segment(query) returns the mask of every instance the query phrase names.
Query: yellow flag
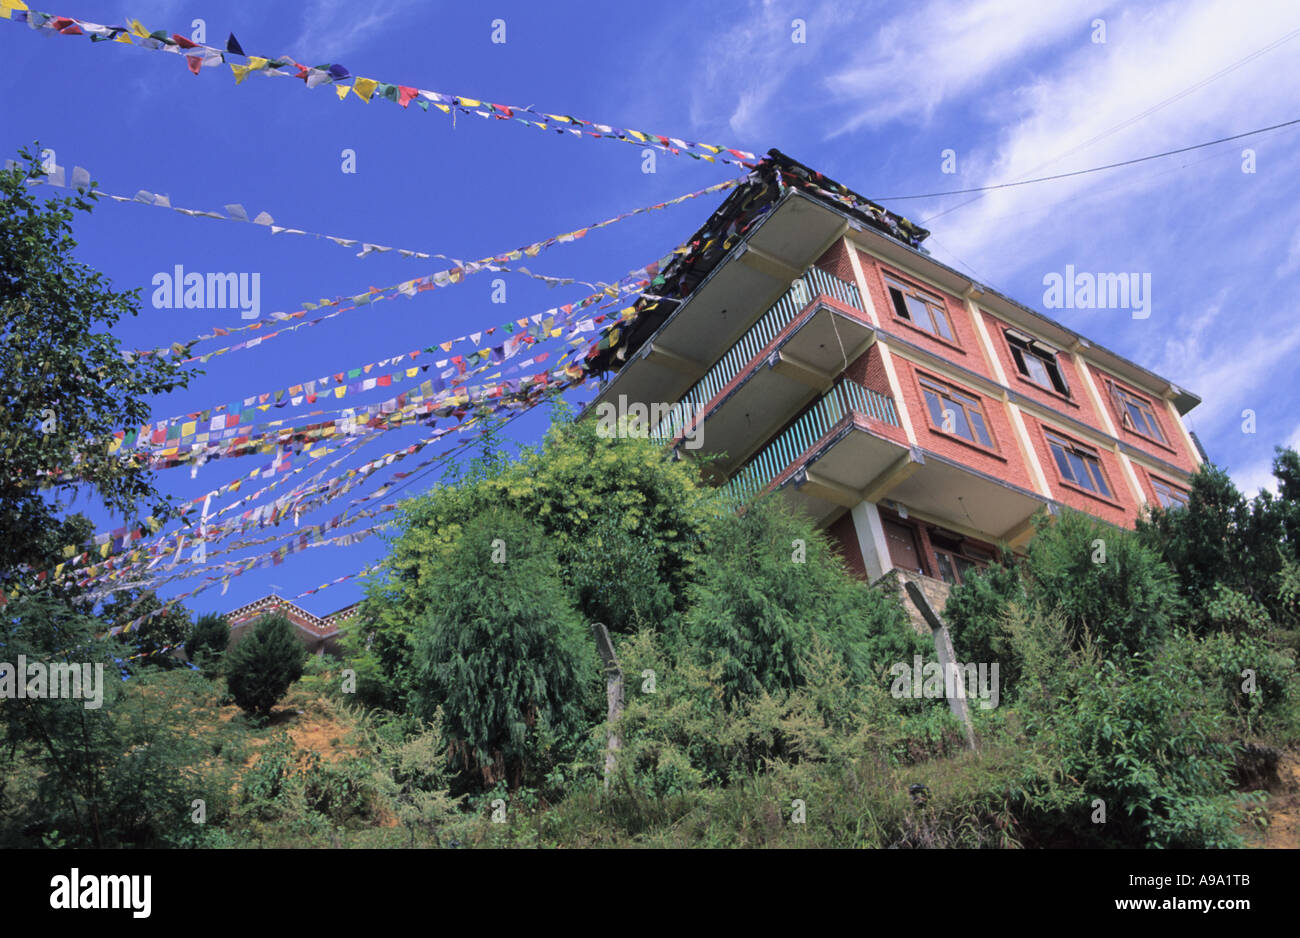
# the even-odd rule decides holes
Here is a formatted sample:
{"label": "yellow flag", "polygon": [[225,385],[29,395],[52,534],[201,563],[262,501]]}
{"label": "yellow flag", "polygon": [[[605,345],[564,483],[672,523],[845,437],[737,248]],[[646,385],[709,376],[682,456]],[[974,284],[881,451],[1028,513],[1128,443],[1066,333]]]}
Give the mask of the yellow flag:
{"label": "yellow flag", "polygon": [[641,142],[646,142],[647,138],[645,135],[638,131],[632,129],[628,129],[627,133],[632,136],[636,139]]}
{"label": "yellow flag", "polygon": [[150,34],[148,30],[137,20],[128,20],[128,26],[133,34],[142,38],[149,38]]}
{"label": "yellow flag", "polygon": [[11,19],[11,11],[16,10],[25,11],[29,8],[20,0],[0,0],[0,18]]}
{"label": "yellow flag", "polygon": [[354,90],[356,94],[368,103],[372,95],[378,84],[377,81],[367,78],[357,77],[354,82]]}
{"label": "yellow flag", "polygon": [[250,56],[247,68],[251,70],[262,70],[266,68],[269,62],[269,60],[265,58],[256,56]]}
{"label": "yellow flag", "polygon": [[245,79],[251,67],[245,65],[241,65],[234,63],[229,63],[232,71],[236,79],[236,83],[239,84]]}
{"label": "yellow flag", "polygon": [[352,87],[348,85],[336,85],[335,88],[337,96],[341,100],[345,99]]}
{"label": "yellow flag", "polygon": [[188,436],[192,434],[196,431],[196,422],[190,421],[183,423],[181,430],[182,436]]}

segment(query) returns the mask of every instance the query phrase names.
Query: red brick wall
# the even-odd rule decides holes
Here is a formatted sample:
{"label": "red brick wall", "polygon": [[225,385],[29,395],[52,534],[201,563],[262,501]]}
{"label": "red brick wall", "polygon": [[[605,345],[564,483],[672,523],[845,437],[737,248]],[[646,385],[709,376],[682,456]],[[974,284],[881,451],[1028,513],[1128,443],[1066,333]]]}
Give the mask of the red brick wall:
{"label": "red brick wall", "polygon": [[[922,447],[992,476],[1029,490],[1034,489],[1031,477],[1020,451],[1004,405],[976,389],[914,364],[896,355],[894,362],[918,444]],[[979,399],[985,420],[994,442],[995,452],[958,437],[934,428],[917,380],[920,374],[927,375]]]}
{"label": "red brick wall", "polygon": [[[1043,468],[1052,497],[1063,504],[1099,517],[1117,525],[1133,528],[1139,507],[1116,455],[1110,451],[1095,445],[1064,428],[1043,423],[1027,412],[1024,417],[1029,437]],[[1044,435],[1044,427],[1069,439],[1076,439],[1098,452],[1098,458],[1113,496],[1110,500],[1084,491],[1063,481]]]}
{"label": "red brick wall", "polygon": [[[981,351],[969,312],[964,301],[890,267],[879,264],[874,258],[859,251],[865,280],[883,330],[976,372],[991,377],[993,373]],[[883,270],[911,282],[942,299],[953,331],[955,342],[949,343],[897,316],[883,279]]]}
{"label": "red brick wall", "polygon": [[867,388],[892,398],[893,394],[883,362],[883,357],[879,346],[873,344],[870,348],[850,364],[845,372],[845,376]]}
{"label": "red brick wall", "polygon": [[849,283],[856,283],[856,279],[844,240],[840,238],[814,263],[818,268]]}
{"label": "red brick wall", "polygon": [[868,579],[868,573],[862,558],[861,551],[850,511],[846,511],[833,523],[827,529],[827,533],[835,550],[844,560],[847,568],[854,575],[862,579]]}

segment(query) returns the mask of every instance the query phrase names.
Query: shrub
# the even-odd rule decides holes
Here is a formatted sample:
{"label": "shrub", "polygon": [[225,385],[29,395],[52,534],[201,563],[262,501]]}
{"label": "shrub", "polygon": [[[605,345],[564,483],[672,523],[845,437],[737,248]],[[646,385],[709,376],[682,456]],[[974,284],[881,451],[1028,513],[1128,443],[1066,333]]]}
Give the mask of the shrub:
{"label": "shrub", "polygon": [[880,670],[925,648],[908,624],[896,599],[851,577],[825,537],[803,518],[794,515],[775,497],[753,501],[743,513],[722,519],[709,542],[709,562],[688,594],[690,605],[681,639],[721,665],[724,699],[731,706],[742,696],[793,689],[806,682],[800,658],[812,645],[814,629],[829,649],[842,660],[852,680],[859,683],[877,678]]}
{"label": "shrub", "polygon": [[284,695],[291,684],[302,676],[306,650],[294,634],[293,627],[283,614],[271,614],[262,618],[254,625],[250,634],[241,639],[226,656],[227,684],[236,704],[247,713],[263,719]]}
{"label": "shrub", "polygon": [[412,659],[414,711],[423,719],[431,719],[438,706],[443,709],[445,733],[458,768],[466,774],[465,784],[491,786],[502,780],[518,788],[528,769],[543,769],[549,733],[562,749],[577,738],[583,729],[585,705],[594,703],[597,655],[594,644],[562,586],[559,566],[541,529],[515,512],[491,510],[466,522],[443,563],[431,571],[426,587],[433,603],[421,633],[416,636]]}
{"label": "shrub", "polygon": [[189,660],[199,666],[209,678],[219,672],[221,663],[229,643],[231,630],[225,617],[217,614],[204,614],[197,619],[189,639],[185,642],[185,650]]}

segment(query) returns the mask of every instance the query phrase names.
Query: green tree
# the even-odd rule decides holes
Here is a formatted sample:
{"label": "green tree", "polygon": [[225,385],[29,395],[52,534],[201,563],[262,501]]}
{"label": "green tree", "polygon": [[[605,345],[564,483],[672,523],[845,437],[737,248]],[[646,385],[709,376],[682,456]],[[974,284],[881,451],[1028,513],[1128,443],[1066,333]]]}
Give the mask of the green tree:
{"label": "green tree", "polygon": [[241,638],[226,655],[226,674],[228,688],[237,705],[247,713],[260,719],[266,717],[292,684],[302,676],[306,650],[294,633],[293,626],[283,614],[265,615],[253,625],[251,633]]}
{"label": "green tree", "polygon": [[191,821],[192,799],[203,798],[212,812],[227,797],[230,781],[199,769],[213,750],[209,730],[202,727],[176,733],[176,725],[191,727],[193,715],[216,704],[209,684],[190,671],[155,671],[125,682],[113,660],[114,644],[95,638],[103,623],[69,609],[57,596],[21,596],[0,609],[5,635],[5,660],[15,663],[21,654],[31,661],[72,665],[82,671],[82,697],[48,697],[5,700],[0,709],[0,842],[7,846],[40,846],[44,837],[77,847],[153,847],[194,845],[201,829]]}
{"label": "green tree", "polygon": [[117,640],[128,649],[130,654],[142,654],[131,663],[143,667],[174,668],[182,665],[181,659],[162,649],[175,650],[187,641],[192,631],[191,615],[182,604],[175,604],[159,614],[164,605],[152,590],[130,589],[115,593],[113,599],[102,607],[100,617],[111,627],[125,626],[144,614],[150,617],[131,630],[118,633]]}
{"label": "green tree", "polygon": [[1179,586],[1191,614],[1190,625],[1203,634],[1216,628],[1210,605],[1225,588],[1262,607],[1276,622],[1294,625],[1293,611],[1281,601],[1283,571],[1287,563],[1298,560],[1296,536],[1300,533],[1300,459],[1294,450],[1278,450],[1273,472],[1279,483],[1277,497],[1265,491],[1250,501],[1240,493],[1225,471],[1207,463],[1192,478],[1187,507],[1169,509],[1153,508],[1148,517],[1138,519],[1137,530],[1143,541],[1177,571]]}
{"label": "green tree", "polygon": [[167,509],[142,458],[113,451],[113,431],[140,426],[150,415],[149,396],[186,386],[191,375],[174,357],[153,356],[130,362],[123,359],[118,340],[108,331],[124,316],[138,314],[139,291],[117,292],[103,275],[74,259],[72,224],[76,212],[89,212],[97,195],[94,186],[63,197],[44,197],[45,190],[31,183],[43,178],[38,146],[20,152],[21,166],[0,172],[0,455],[0,588],[26,584],[26,578],[14,568],[33,561],[33,533],[57,529],[57,502],[87,484],[113,512],[132,517],[141,502],[153,502],[155,514]]}
{"label": "green tree", "polygon": [[422,719],[431,720],[440,706],[452,760],[470,783],[489,787],[501,781],[517,788],[532,769],[540,769],[548,742],[557,741],[562,748],[580,738],[596,686],[596,648],[562,584],[559,564],[542,528],[514,512],[497,509],[466,520],[442,562],[429,571],[428,594],[435,598],[415,639],[412,669],[414,708]]}
{"label": "green tree", "polygon": [[850,576],[824,536],[802,517],[794,515],[776,496],[751,502],[744,512],[722,519],[708,543],[709,564],[689,591],[690,606],[682,636],[685,641],[722,663],[722,677],[727,703],[764,691],[771,693],[801,686],[806,680],[806,658],[815,633],[844,666],[851,679],[858,683],[879,679],[881,671],[900,661],[911,663],[913,654],[926,652],[926,643],[910,628],[896,599]]}
{"label": "green tree", "polygon": [[594,420],[573,422],[561,406],[540,448],[525,450],[518,460],[508,461],[492,449],[462,477],[456,477],[402,507],[399,532],[384,563],[389,575],[370,584],[363,614],[374,630],[370,650],[384,672],[383,696],[397,709],[405,706],[414,636],[439,602],[431,587],[467,521],[495,508],[516,511],[539,525],[559,564],[561,581],[586,621],[602,621],[614,632],[631,632],[641,623],[666,630],[685,608],[685,588],[696,575],[703,544],[720,511],[710,492],[697,484],[697,469],[689,463],[669,460],[659,445],[646,439],[601,436]]}
{"label": "green tree", "polygon": [[1107,524],[1081,512],[1067,509],[1054,519],[1043,515],[1025,557],[1014,570],[1006,557],[1001,565],[975,576],[954,590],[944,611],[958,649],[975,660],[999,660],[1006,675],[1014,676],[1019,670],[1019,652],[1004,634],[1004,623],[1011,606],[1035,605],[1059,612],[1077,642],[1086,633],[1107,648],[1107,654],[1151,652],[1170,634],[1182,613],[1175,574],[1135,533]]}
{"label": "green tree", "polygon": [[186,656],[209,676],[218,672],[230,640],[231,630],[225,615],[208,613],[199,616],[185,645]]}

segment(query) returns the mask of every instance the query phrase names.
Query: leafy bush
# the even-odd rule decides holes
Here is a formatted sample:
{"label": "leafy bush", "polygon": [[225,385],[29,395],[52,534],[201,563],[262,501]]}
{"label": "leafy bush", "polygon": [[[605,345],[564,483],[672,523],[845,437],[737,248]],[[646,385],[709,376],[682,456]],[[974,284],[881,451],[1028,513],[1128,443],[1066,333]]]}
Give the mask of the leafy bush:
{"label": "leafy bush", "polygon": [[724,700],[731,706],[744,696],[794,689],[806,681],[800,659],[812,645],[814,632],[843,663],[854,683],[872,680],[893,662],[910,660],[926,646],[909,626],[896,599],[850,576],[824,536],[802,517],[795,516],[775,497],[752,502],[743,513],[722,519],[709,542],[709,563],[688,593],[690,604],[681,640],[721,664]]}
{"label": "leafy bush", "polygon": [[185,642],[185,650],[189,660],[199,666],[208,677],[218,673],[230,639],[231,630],[225,617],[217,614],[204,614],[197,618],[189,639]]}
{"label": "leafy bush", "polygon": [[[1204,704],[1208,689],[1197,673],[1176,655],[1163,654],[1148,658],[1105,658],[1091,641],[1074,637],[1064,616],[1016,609],[1010,627],[1013,639],[1025,650],[1021,715],[1031,751],[1021,781],[1022,811],[1041,839],[1067,833],[1076,844],[1167,847],[1223,847],[1238,844],[1232,828],[1240,816],[1229,786],[1233,747],[1222,741],[1223,713]],[[1105,805],[1105,824],[1092,823],[1097,798]]]}
{"label": "leafy bush", "polygon": [[247,713],[258,718],[265,718],[287,691],[291,684],[302,676],[306,650],[294,633],[293,627],[285,616],[277,613],[262,617],[252,628],[251,633],[242,638],[226,656],[227,685],[236,704]]}
{"label": "leafy bush", "polygon": [[421,632],[415,638],[412,699],[416,714],[428,720],[441,706],[447,738],[458,768],[488,787],[502,780],[517,788],[530,768],[542,771],[548,734],[553,733],[561,748],[580,734],[596,687],[596,648],[562,585],[559,566],[540,527],[510,511],[492,510],[465,522],[443,563],[430,572],[426,590],[434,601]]}

